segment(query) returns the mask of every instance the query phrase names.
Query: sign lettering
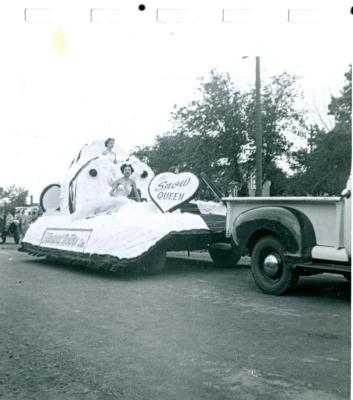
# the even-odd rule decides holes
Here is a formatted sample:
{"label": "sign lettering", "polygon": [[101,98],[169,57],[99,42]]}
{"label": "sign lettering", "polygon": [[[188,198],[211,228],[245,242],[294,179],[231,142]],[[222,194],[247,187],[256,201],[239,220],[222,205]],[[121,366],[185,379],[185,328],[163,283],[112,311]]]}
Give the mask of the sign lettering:
{"label": "sign lettering", "polygon": [[199,187],[199,181],[197,177],[191,173],[187,172],[178,174],[170,173],[163,173],[154,177],[150,183],[149,188],[149,194],[154,203],[164,212],[171,211],[194,197]]}
{"label": "sign lettering", "polygon": [[48,228],[45,232],[42,238],[40,245],[44,247],[48,247],[57,249],[73,251],[79,251],[83,252],[84,248],[90,237],[92,230],[90,229],[79,229],[75,230],[67,229],[54,229]]}

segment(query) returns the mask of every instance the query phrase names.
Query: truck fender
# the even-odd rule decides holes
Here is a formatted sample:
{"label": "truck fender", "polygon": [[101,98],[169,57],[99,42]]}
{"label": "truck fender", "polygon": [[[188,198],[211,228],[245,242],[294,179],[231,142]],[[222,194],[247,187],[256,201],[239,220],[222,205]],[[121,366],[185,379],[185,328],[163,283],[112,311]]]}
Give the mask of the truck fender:
{"label": "truck fender", "polygon": [[280,240],[284,247],[286,252],[286,256],[300,257],[302,260],[311,258],[311,248],[316,245],[316,238],[314,229],[311,222],[306,215],[298,210],[288,207],[282,207],[269,206],[265,207],[257,207],[244,212],[237,217],[233,224],[232,231],[232,238],[235,246],[239,248],[242,254],[248,251],[251,253],[254,246],[261,237],[268,235],[274,235]]}

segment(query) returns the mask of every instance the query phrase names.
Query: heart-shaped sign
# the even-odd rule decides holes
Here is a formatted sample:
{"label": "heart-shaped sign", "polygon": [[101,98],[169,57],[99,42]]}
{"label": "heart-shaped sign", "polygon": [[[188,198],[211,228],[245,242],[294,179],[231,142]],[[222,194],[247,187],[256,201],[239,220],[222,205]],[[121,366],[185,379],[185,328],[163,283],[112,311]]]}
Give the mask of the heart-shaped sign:
{"label": "heart-shaped sign", "polygon": [[163,212],[172,211],[182,204],[188,201],[194,197],[199,187],[199,180],[194,174],[187,172],[177,174],[166,172],[155,176],[151,181],[148,188],[151,199],[159,208]]}

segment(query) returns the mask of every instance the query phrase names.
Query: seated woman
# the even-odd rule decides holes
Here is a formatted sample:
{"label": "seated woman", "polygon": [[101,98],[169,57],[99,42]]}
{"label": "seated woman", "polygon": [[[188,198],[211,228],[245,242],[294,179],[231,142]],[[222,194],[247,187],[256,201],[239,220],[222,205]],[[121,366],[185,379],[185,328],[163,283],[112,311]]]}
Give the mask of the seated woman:
{"label": "seated woman", "polygon": [[132,165],[128,164],[123,164],[120,169],[124,176],[114,182],[112,186],[112,190],[110,191],[110,195],[115,197],[122,196],[128,197],[133,196],[139,203],[141,200],[140,195],[138,189],[137,191],[136,183],[132,180],[130,176],[134,171]]}
{"label": "seated woman", "polygon": [[116,164],[117,163],[116,154],[112,149],[113,149],[115,143],[115,139],[113,138],[108,138],[104,143],[106,148],[107,149],[102,152],[102,155],[106,155],[110,158],[112,162]]}

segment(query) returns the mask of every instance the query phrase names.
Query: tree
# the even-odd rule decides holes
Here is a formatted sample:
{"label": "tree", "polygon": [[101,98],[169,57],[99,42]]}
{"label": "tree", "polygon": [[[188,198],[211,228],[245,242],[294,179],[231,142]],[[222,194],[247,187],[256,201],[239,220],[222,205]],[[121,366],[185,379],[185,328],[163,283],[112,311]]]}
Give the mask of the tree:
{"label": "tree", "polygon": [[342,90],[340,96],[331,98],[331,102],[328,107],[330,115],[334,116],[335,120],[335,126],[333,130],[351,134],[351,128],[352,120],[351,122],[352,108],[352,67],[350,64],[349,70],[345,73],[345,77],[346,81]]}
{"label": "tree", "polygon": [[[283,178],[285,175],[279,166],[280,161],[286,158],[290,152],[292,144],[288,139],[287,133],[291,133],[299,136],[305,136],[308,129],[305,122],[305,112],[298,107],[296,103],[301,96],[297,86],[298,78],[285,72],[280,75],[272,77],[263,87],[262,92],[262,119],[263,141],[263,181],[268,180],[272,181],[271,190],[271,195],[280,195],[285,193],[285,182]],[[248,118],[251,143],[251,154],[248,161],[248,169],[252,172],[255,168],[255,95],[252,93],[253,102],[249,103],[247,112],[250,117]],[[275,180],[281,179],[281,183]]]}
{"label": "tree", "polygon": [[[212,69],[207,79],[201,77],[196,99],[181,107],[175,107],[171,114],[172,130],[158,137],[153,146],[139,148],[133,153],[139,157],[146,157],[151,167],[157,172],[165,171],[174,166],[193,172],[197,175],[204,171],[225,193],[229,188],[229,182],[234,181],[240,182],[240,194],[247,194],[247,184],[249,176],[255,167],[254,119],[255,105],[255,90],[241,91],[236,88],[228,74],[222,74]],[[263,88],[263,107],[264,179],[277,180],[282,181],[272,185],[272,194],[284,192],[283,172],[276,164],[288,151],[291,144],[286,137],[287,130],[302,135],[305,130],[303,113],[294,106],[299,95],[296,88],[297,78],[288,74],[282,74],[271,79]]]}
{"label": "tree", "polygon": [[301,194],[320,195],[325,194],[334,195],[338,195],[344,187],[346,181],[349,174],[351,162],[351,132],[352,126],[351,122],[352,102],[352,74],[351,66],[349,70],[345,75],[346,80],[343,88],[339,96],[331,98],[331,101],[328,107],[329,114],[334,116],[335,122],[334,128],[328,132],[321,130],[316,127],[312,127],[307,148],[300,150],[294,154],[292,167],[295,172],[290,184],[292,194]]}
{"label": "tree", "polygon": [[205,172],[223,186],[231,180],[242,181],[242,172],[240,168],[243,146],[248,143],[247,130],[247,117],[246,110],[249,99],[249,95],[236,90],[228,74],[222,74],[212,70],[208,79],[201,79],[198,91],[199,98],[180,108],[176,108],[172,114],[173,134],[187,136],[187,146],[184,150],[183,155],[186,166],[196,173]]}
{"label": "tree", "polygon": [[8,198],[9,200],[9,204],[8,208],[11,210],[15,207],[21,206],[25,206],[27,204],[26,200],[28,196],[28,190],[23,187],[19,187],[15,185],[11,185],[11,186],[5,189],[2,187],[0,187],[0,199],[4,198]]}

